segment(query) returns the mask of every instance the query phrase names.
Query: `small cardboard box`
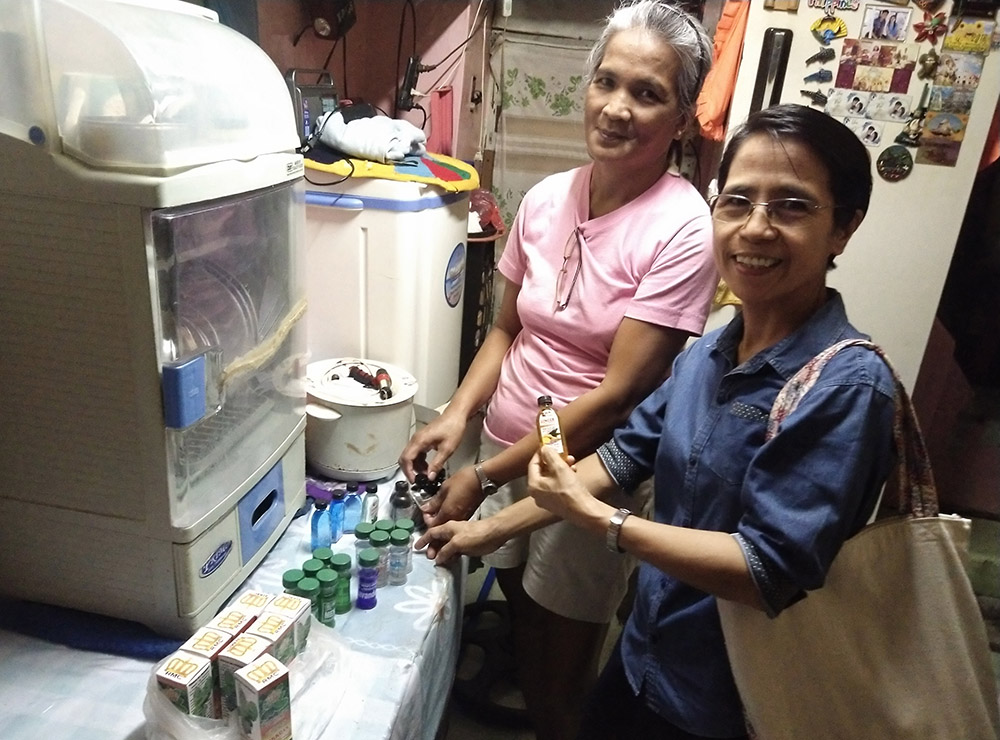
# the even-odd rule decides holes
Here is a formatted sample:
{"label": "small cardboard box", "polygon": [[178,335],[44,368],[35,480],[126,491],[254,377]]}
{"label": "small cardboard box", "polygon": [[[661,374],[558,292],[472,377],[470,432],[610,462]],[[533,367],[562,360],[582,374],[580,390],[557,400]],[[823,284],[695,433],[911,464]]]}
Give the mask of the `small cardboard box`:
{"label": "small cardboard box", "polygon": [[156,680],[160,690],[177,708],[187,714],[218,720],[213,701],[213,681],[211,660],[202,656],[182,650],[178,650],[166,658],[163,663],[156,671]]}
{"label": "small cardboard box", "polygon": [[227,716],[237,708],[235,677],[235,672],[249,664],[269,651],[272,644],[270,640],[258,635],[244,633],[235,637],[219,654],[217,659],[219,683],[221,691],[222,709],[223,717]]}
{"label": "small cardboard box", "polygon": [[301,654],[305,649],[312,621],[311,603],[309,599],[286,593],[282,593],[274,596],[268,605],[266,611],[284,615],[292,619],[295,625],[295,636],[296,654]]}
{"label": "small cardboard box", "polygon": [[288,669],[272,655],[266,654],[235,672],[237,700],[237,720],[242,737],[251,740],[292,740],[291,711],[291,700]]}
{"label": "small cardboard box", "polygon": [[248,591],[242,593],[231,603],[230,607],[244,611],[250,614],[255,618],[263,611],[267,608],[268,603],[274,598],[274,594],[260,591]]}
{"label": "small cardboard box", "polygon": [[258,612],[233,605],[225,607],[211,620],[204,627],[220,629],[235,635],[245,631],[253,622],[259,612]]}
{"label": "small cardboard box", "polygon": [[211,660],[213,692],[212,696],[213,710],[213,717],[222,717],[221,690],[217,658],[220,653],[234,637],[232,633],[212,627],[204,627],[197,630],[186,642],[181,645],[180,650],[198,655]]}
{"label": "small cardboard box", "polygon": [[258,617],[245,633],[264,637],[273,643],[269,653],[287,666],[296,658],[295,621],[287,615],[278,612],[264,611]]}

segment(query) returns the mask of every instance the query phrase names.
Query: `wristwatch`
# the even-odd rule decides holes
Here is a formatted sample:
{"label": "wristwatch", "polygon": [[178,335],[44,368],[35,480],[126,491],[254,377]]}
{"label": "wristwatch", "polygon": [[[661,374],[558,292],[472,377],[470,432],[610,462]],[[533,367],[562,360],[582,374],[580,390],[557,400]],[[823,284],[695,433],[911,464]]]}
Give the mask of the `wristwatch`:
{"label": "wristwatch", "polygon": [[619,546],[619,540],[621,528],[624,521],[633,513],[627,509],[621,508],[614,512],[610,518],[608,529],[606,535],[606,545],[608,550],[617,553],[622,553],[626,552]]}
{"label": "wristwatch", "polygon": [[487,476],[481,463],[477,463],[474,468],[476,474],[480,484],[482,492],[485,496],[489,496],[497,492],[499,486]]}

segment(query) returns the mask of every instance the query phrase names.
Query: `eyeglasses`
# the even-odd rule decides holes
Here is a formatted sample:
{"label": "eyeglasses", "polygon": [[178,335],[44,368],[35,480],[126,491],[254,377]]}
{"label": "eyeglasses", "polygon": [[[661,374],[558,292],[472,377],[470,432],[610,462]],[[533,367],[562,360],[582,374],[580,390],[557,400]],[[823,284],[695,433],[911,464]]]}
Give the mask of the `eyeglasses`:
{"label": "eyeglasses", "polygon": [[[570,234],[564,247],[561,267],[557,276],[556,287],[556,309],[561,311],[567,308],[574,288],[579,277],[582,264],[582,245],[583,237],[577,226]],[[577,256],[576,265],[571,280],[565,293],[565,297],[562,297],[569,274],[569,263],[576,252]]]}
{"label": "eyeglasses", "polygon": [[736,223],[748,221],[755,208],[763,206],[769,222],[774,226],[796,226],[808,219],[818,210],[828,208],[836,208],[836,205],[821,205],[807,199],[799,198],[782,198],[756,203],[741,195],[729,194],[720,194],[711,197],[708,202],[714,219],[719,222]]}

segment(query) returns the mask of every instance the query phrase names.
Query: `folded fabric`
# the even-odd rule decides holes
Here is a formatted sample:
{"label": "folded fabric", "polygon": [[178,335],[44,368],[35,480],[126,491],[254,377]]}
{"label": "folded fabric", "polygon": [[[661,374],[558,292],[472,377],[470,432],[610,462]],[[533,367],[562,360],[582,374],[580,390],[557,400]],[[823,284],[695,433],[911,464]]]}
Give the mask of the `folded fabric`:
{"label": "folded fabric", "polygon": [[426,151],[426,133],[408,121],[381,116],[366,117],[345,121],[341,111],[333,111],[321,118],[318,124],[319,138],[326,145],[350,155],[378,162],[399,161],[410,155],[423,155]]}

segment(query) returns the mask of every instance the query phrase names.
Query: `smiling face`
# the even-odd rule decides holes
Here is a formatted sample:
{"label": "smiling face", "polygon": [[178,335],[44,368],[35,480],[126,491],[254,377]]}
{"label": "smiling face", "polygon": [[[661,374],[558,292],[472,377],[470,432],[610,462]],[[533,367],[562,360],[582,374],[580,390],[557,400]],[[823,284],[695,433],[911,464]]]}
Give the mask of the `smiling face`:
{"label": "smiling face", "polygon": [[585,129],[588,152],[598,166],[611,166],[634,175],[653,168],[662,174],[671,143],[681,136],[685,121],[680,111],[676,86],[678,59],[672,48],[657,37],[639,29],[618,31],[609,41],[603,58],[586,90],[585,107]]}
{"label": "smiling face", "polygon": [[802,323],[825,301],[826,272],[831,258],[842,253],[850,236],[860,223],[860,213],[844,228],[834,223],[834,199],[830,188],[828,170],[807,146],[794,139],[779,142],[767,134],[757,133],[743,141],[733,157],[723,191],[727,194],[742,195],[757,204],[779,198],[802,198],[824,207],[811,211],[808,216],[791,225],[777,227],[769,220],[763,207],[756,207],[745,222],[714,222],[715,257],[721,276],[743,303],[748,316],[770,315],[795,325]]}

